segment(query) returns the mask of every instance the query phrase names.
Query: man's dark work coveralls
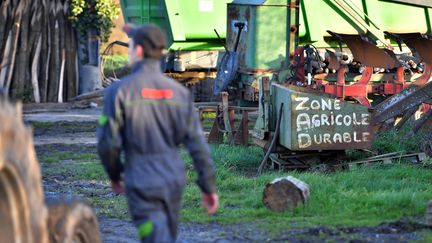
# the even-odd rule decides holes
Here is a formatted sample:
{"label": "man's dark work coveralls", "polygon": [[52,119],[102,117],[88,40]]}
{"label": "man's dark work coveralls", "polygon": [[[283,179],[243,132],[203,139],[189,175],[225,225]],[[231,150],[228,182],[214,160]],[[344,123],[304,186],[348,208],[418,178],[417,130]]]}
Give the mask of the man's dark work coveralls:
{"label": "man's dark work coveralls", "polygon": [[[190,92],[184,87],[175,81],[161,74],[159,60],[145,59],[134,66],[132,74],[121,81],[112,85],[105,93],[103,114],[100,119],[97,132],[98,144],[98,152],[105,169],[112,181],[120,181],[122,171],[128,203],[133,220],[138,229],[138,234],[143,242],[175,242],[182,193],[185,183],[185,166],[179,155],[179,145],[184,144],[191,155],[198,174],[198,184],[203,192],[209,194],[215,192],[215,181],[214,168],[198,117],[194,108]],[[120,160],[120,151],[124,151],[126,160],[124,166]]]}

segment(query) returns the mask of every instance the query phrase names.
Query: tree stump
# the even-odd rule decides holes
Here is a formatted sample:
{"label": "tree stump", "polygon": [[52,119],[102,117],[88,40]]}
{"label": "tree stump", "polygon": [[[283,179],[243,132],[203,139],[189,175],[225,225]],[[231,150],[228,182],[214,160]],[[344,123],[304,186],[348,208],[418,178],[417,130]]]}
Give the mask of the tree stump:
{"label": "tree stump", "polygon": [[294,208],[301,204],[305,203],[309,197],[309,186],[305,183],[291,176],[280,178],[275,179],[271,182],[266,185],[263,194],[263,202],[265,206],[269,209],[273,211],[281,212],[291,208]]}
{"label": "tree stump", "polygon": [[426,223],[428,226],[432,226],[432,200],[430,200],[428,204],[428,206],[426,212]]}

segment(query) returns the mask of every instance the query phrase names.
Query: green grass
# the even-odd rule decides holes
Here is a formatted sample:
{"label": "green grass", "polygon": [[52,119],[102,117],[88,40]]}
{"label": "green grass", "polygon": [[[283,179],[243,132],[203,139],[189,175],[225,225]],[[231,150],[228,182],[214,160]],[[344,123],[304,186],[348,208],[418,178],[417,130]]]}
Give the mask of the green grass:
{"label": "green grass", "polygon": [[105,76],[110,77],[114,76],[113,74],[115,73],[118,79],[119,78],[123,76],[129,72],[129,69],[126,67],[128,63],[128,56],[126,55],[111,55],[109,56],[104,57],[106,61],[104,66],[103,69]]}
{"label": "green grass", "polygon": [[[210,217],[205,217],[201,208],[201,194],[195,183],[195,173],[192,169],[192,163],[186,151],[182,150],[182,158],[186,160],[188,171],[188,182],[185,192],[181,217],[182,221],[203,223],[216,222],[225,224],[238,223],[257,223],[261,225],[267,230],[278,232],[286,228],[286,225],[305,227],[316,225],[337,226],[372,226],[385,221],[397,220],[403,217],[414,217],[424,214],[426,202],[432,198],[432,188],[430,184],[432,176],[432,170],[401,164],[397,164],[386,166],[361,167],[353,170],[329,174],[291,172],[270,172],[258,177],[244,175],[253,175],[262,157],[262,149],[255,147],[230,147],[225,145],[211,146],[212,154],[217,166],[217,174],[218,190],[221,201],[221,206],[217,215]],[[310,185],[311,195],[309,202],[299,208],[282,213],[271,212],[262,205],[262,192],[265,184],[278,177],[291,175],[304,181]],[[74,157],[75,162],[66,163],[51,169],[44,169],[44,175],[65,174],[67,181],[81,180],[86,181],[93,180],[109,182],[98,160],[84,153],[81,157]],[[98,212],[110,217],[126,217],[127,205],[122,197],[116,197],[105,199],[90,195],[88,200],[97,208]],[[58,158],[69,157],[63,154]]]}
{"label": "green grass", "polygon": [[[429,184],[432,177],[432,170],[400,164],[385,166],[364,167],[350,171],[326,174],[290,172],[284,173],[268,173],[256,178],[244,176],[238,169],[246,165],[257,168],[261,157],[255,157],[256,148],[247,149],[238,147],[213,147],[213,155],[217,163],[218,189],[221,200],[221,209],[215,217],[204,217],[200,208],[200,193],[197,187],[190,183],[186,189],[184,199],[184,209],[181,216],[184,221],[201,222],[207,222],[216,221],[222,223],[233,223],[263,221],[268,222],[279,222],[276,226],[272,223],[268,229],[278,227],[282,229],[288,225],[298,225],[309,226],[317,224],[331,226],[365,226],[374,225],[387,220],[396,220],[402,217],[413,217],[424,213],[426,203],[432,196],[432,189]],[[307,204],[296,209],[283,213],[277,213],[271,212],[264,207],[261,201],[265,184],[278,177],[291,175],[308,183],[311,189],[311,198]],[[193,181],[192,173],[188,173],[189,181]],[[226,152],[227,156],[222,156],[222,151]]]}
{"label": "green grass", "polygon": [[41,122],[33,121],[29,123],[33,129],[60,129],[72,131],[81,130],[85,129],[94,132],[97,126],[97,122]]}
{"label": "green grass", "polygon": [[413,125],[410,123],[406,123],[399,132],[393,129],[377,135],[373,143],[372,149],[379,154],[394,152],[402,151],[406,153],[407,152],[420,152],[422,149],[422,145],[425,141],[427,136],[427,131],[421,130],[416,134],[412,137],[408,137],[409,132],[412,131]]}
{"label": "green grass", "polygon": [[424,230],[420,232],[419,235],[420,236],[419,239],[414,242],[421,243],[428,243],[432,242],[432,231],[430,230]]}
{"label": "green grass", "polygon": [[127,219],[129,216],[127,203],[125,197],[121,195],[117,195],[108,199],[107,198],[93,197],[89,197],[88,199],[91,205],[96,206],[96,212],[97,214],[107,216],[105,217],[116,218]]}
{"label": "green grass", "polygon": [[95,160],[98,159],[98,155],[93,153],[88,153],[60,152],[56,152],[58,153],[46,154],[38,156],[38,160],[41,162],[46,163],[54,163],[61,162],[67,160],[71,160],[76,162],[83,161]]}

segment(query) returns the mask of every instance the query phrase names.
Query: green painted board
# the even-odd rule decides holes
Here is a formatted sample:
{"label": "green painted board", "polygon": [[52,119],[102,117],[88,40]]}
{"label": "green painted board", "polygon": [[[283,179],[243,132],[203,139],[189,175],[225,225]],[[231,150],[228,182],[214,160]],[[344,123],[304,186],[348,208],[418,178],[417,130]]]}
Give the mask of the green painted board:
{"label": "green painted board", "polygon": [[278,113],[283,102],[283,110],[278,143],[291,150],[315,150],[356,149],[369,148],[373,139],[373,129],[371,123],[371,113],[368,111],[368,107],[339,100],[319,94],[311,93],[311,91],[295,86],[284,86],[277,84],[272,84],[272,94],[274,107],[273,114],[276,114],[274,121],[282,114]]}

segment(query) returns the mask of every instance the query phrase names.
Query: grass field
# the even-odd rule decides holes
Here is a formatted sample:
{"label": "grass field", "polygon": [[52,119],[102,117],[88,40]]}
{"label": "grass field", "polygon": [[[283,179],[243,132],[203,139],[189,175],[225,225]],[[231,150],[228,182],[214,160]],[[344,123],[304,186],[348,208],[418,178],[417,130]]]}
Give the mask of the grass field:
{"label": "grass field", "polygon": [[[186,163],[188,181],[185,191],[181,216],[182,222],[207,223],[216,222],[220,224],[254,224],[269,232],[277,234],[284,231],[287,227],[304,228],[318,225],[331,227],[346,226],[374,226],[386,221],[409,220],[417,222],[423,221],[427,202],[432,199],[432,158],[428,158],[423,165],[414,166],[407,161],[394,161],[394,164],[360,167],[347,171],[332,173],[294,172],[280,172],[268,171],[256,178],[256,170],[263,156],[262,148],[252,146],[246,147],[222,145],[210,145],[211,150],[217,169],[218,192],[220,196],[221,206],[217,214],[211,217],[205,217],[201,207],[201,194],[195,183],[195,175],[191,159],[185,149],[181,150],[182,157]],[[43,177],[47,180],[59,178],[53,185],[59,181],[65,185],[73,185],[72,191],[88,199],[100,216],[128,219],[127,206],[124,196],[117,196],[110,192],[108,180],[96,154],[91,149],[81,152],[73,152],[66,149],[61,150],[51,147],[38,156],[43,166]],[[265,185],[273,179],[287,175],[291,175],[310,184],[311,198],[305,205],[283,213],[277,213],[267,210],[262,203],[262,193]],[[420,133],[409,139],[404,139],[410,130],[408,126],[399,132],[389,131],[377,137],[371,150],[380,153],[399,151],[410,152],[417,152],[421,150],[421,144],[426,134]],[[349,150],[351,160],[371,155]],[[49,125],[35,124],[35,128],[48,129]],[[423,239],[432,238],[432,232],[425,232]],[[75,126],[67,125],[68,130]]]}
{"label": "grass field", "polygon": [[[184,150],[182,154],[188,166],[188,184],[185,190],[183,209],[181,216],[183,221],[192,222],[208,222],[233,223],[258,222],[269,229],[278,231],[289,225],[295,225],[302,227],[315,225],[338,226],[371,226],[387,220],[396,220],[402,217],[418,217],[424,215],[426,202],[432,198],[432,189],[430,185],[432,176],[432,170],[413,166],[402,163],[385,166],[362,167],[354,170],[329,174],[315,173],[285,172],[268,172],[259,177],[247,176],[252,175],[261,160],[262,152],[260,148],[254,147],[231,147],[220,145],[211,147],[212,152],[217,168],[218,191],[221,199],[221,207],[217,215],[210,217],[204,217],[200,205],[200,191],[194,183],[195,174],[192,169],[191,161]],[[308,203],[294,210],[283,213],[273,213],[266,209],[261,202],[262,192],[265,184],[278,177],[291,175],[309,183],[311,190],[311,197]],[[73,163],[67,163],[59,167],[44,170],[44,177],[60,174],[68,175],[65,181],[102,181],[108,183],[106,176],[97,158],[92,154],[83,154],[79,155],[66,153],[49,156],[41,156],[40,161],[47,163],[54,163],[54,161],[73,160]],[[99,198],[97,192],[87,197],[101,214],[111,217],[127,217],[127,208],[123,197],[114,197],[109,199]],[[267,224],[271,222],[278,222],[278,224]]]}

